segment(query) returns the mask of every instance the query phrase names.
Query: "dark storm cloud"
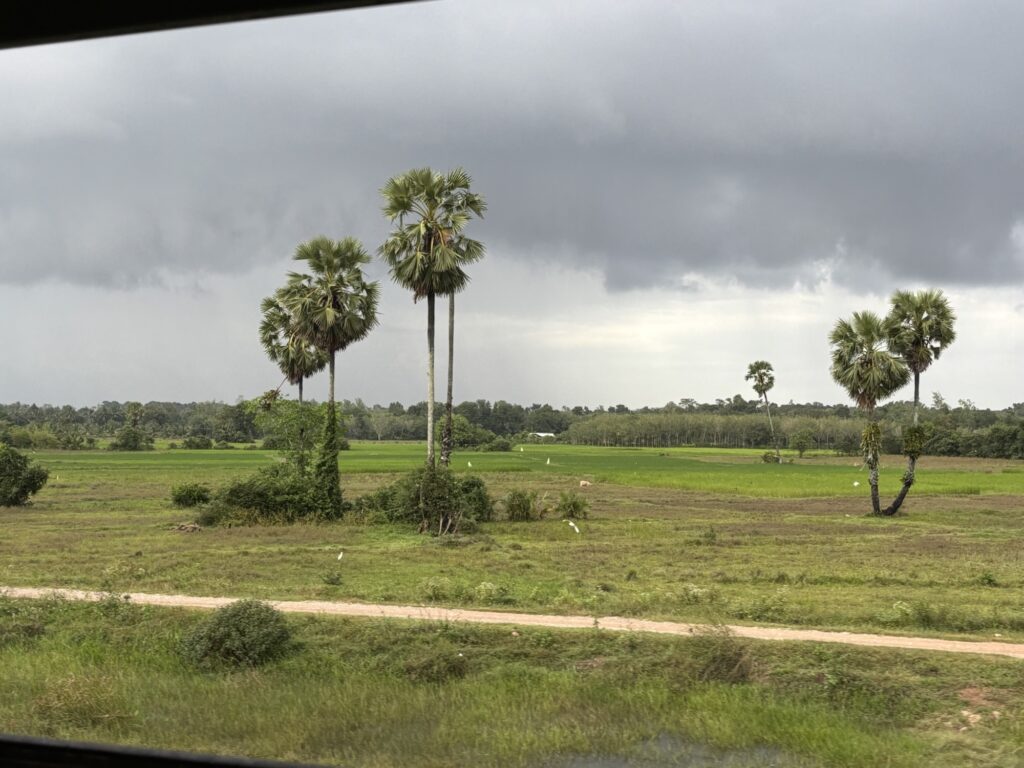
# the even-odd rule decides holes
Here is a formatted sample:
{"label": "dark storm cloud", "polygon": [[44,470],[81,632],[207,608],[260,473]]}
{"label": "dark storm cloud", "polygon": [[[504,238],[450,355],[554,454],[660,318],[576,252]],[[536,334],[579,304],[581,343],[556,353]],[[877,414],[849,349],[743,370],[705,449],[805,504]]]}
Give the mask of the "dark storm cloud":
{"label": "dark storm cloud", "polygon": [[318,233],[359,235],[372,247],[386,232],[376,192],[388,175],[416,165],[466,165],[491,206],[476,232],[492,249],[601,270],[610,289],[685,285],[686,275],[710,275],[770,288],[831,278],[856,288],[891,281],[1000,286],[1024,279],[1024,140],[1019,129],[1024,117],[1024,52],[1017,40],[1024,13],[1019,3],[837,6],[811,3],[430,3],[0,53],[0,85],[7,97],[0,138],[0,281],[25,284],[54,278],[103,285],[132,285],[179,273],[243,271],[278,260],[299,241]]}

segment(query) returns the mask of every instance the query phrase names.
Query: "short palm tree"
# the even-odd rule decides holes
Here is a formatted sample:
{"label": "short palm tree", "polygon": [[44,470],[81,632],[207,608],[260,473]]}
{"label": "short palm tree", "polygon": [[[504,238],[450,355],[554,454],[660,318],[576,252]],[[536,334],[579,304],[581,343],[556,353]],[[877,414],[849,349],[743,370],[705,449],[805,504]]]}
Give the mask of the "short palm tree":
{"label": "short palm tree", "polygon": [[778,444],[774,430],[770,409],[770,403],[766,394],[774,387],[774,374],[772,365],[766,361],[760,360],[749,364],[745,380],[753,380],[753,389],[764,401],[768,418],[771,436],[775,450],[776,462],[781,464],[781,457]]}
{"label": "short palm tree", "polygon": [[303,403],[303,384],[305,379],[324,369],[329,361],[323,352],[301,337],[293,317],[283,304],[283,297],[280,292],[274,296],[264,298],[261,303],[262,318],[259,329],[261,342],[269,358],[278,365],[282,373],[290,384],[298,386],[298,402]]}
{"label": "short palm tree", "polygon": [[907,468],[900,491],[890,508],[892,514],[898,511],[916,478],[916,462],[923,448],[924,434],[919,426],[920,376],[956,338],[954,327],[956,316],[942,290],[933,289],[914,292],[897,290],[890,298],[891,309],[884,322],[890,350],[901,356],[914,376],[913,426],[904,430],[904,451],[907,457]]}
{"label": "short palm tree", "polygon": [[282,304],[293,317],[297,336],[320,351],[327,358],[329,373],[329,396],[323,443],[315,470],[318,484],[324,495],[328,514],[341,514],[340,480],[338,470],[338,442],[335,400],[336,354],[367,335],[377,324],[377,308],[379,297],[379,283],[365,281],[362,269],[371,259],[357,239],[349,237],[336,242],[324,237],[319,237],[298,246],[293,259],[305,262],[311,274],[289,272],[287,285],[278,292]]}
{"label": "short palm tree", "polygon": [[862,446],[865,462],[869,469],[869,481],[874,514],[882,514],[878,492],[879,460],[881,445],[881,432],[875,417],[875,408],[878,401],[890,396],[908,383],[911,374],[903,360],[888,349],[886,342],[887,338],[883,321],[873,312],[854,312],[851,320],[839,320],[831,332],[829,339],[832,346],[831,361],[831,375],[868,416],[868,424],[863,432]]}
{"label": "short palm tree", "polygon": [[412,292],[414,301],[425,298],[427,302],[428,371],[427,376],[427,463],[434,467],[434,407],[435,403],[434,370],[435,300],[437,295],[449,295],[449,368],[446,428],[442,443],[448,447],[443,456],[446,462],[450,454],[451,414],[454,332],[454,295],[466,287],[469,278],[463,267],[484,257],[484,248],[481,243],[465,236],[462,232],[473,216],[481,217],[487,208],[483,197],[470,191],[471,177],[460,167],[445,174],[423,167],[390,178],[380,192],[385,200],[384,213],[395,226],[379,250],[395,282]]}

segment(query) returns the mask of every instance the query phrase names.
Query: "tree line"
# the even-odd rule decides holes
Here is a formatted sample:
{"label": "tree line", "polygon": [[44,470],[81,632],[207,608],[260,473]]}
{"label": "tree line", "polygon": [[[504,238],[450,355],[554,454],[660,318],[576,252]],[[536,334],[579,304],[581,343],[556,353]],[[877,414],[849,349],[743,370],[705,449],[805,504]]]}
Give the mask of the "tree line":
{"label": "tree line", "polygon": [[[702,404],[690,399],[629,410],[625,405],[554,407],[549,404],[522,405],[502,400],[469,400],[453,405],[455,441],[458,447],[477,446],[497,437],[520,442],[535,432],[554,432],[558,442],[582,445],[662,448],[688,446],[736,448],[773,448],[768,423],[758,411],[758,402],[738,395]],[[923,448],[925,455],[1024,458],[1024,401],[1001,410],[979,409],[965,399],[951,406],[937,392],[919,411],[920,421],[931,433]],[[24,448],[86,448],[97,440],[110,438],[128,424],[129,403],[106,401],[90,408],[16,403],[0,404],[0,441]],[[154,402],[140,403],[139,427],[152,437],[177,441],[192,436],[223,443],[255,443],[273,435],[270,426],[258,424],[247,402],[233,404]],[[776,431],[781,448],[857,453],[865,420],[845,404],[772,403]],[[423,441],[427,435],[426,403],[370,405],[360,400],[339,399],[337,405],[348,439]],[[903,426],[912,420],[912,402],[897,401],[877,407],[885,453],[900,453]]]}

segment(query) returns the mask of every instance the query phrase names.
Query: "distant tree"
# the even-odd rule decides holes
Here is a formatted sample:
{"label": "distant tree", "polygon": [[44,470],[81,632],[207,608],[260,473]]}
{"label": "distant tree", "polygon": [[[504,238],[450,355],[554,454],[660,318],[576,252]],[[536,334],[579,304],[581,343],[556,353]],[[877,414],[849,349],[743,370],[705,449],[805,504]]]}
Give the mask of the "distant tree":
{"label": "distant tree", "polygon": [[45,484],[48,478],[48,470],[36,465],[14,448],[4,443],[0,443],[0,506],[12,507],[25,505],[31,496],[38,492]]}
{"label": "distant tree", "polygon": [[884,322],[890,350],[902,358],[913,375],[914,385],[913,418],[911,427],[904,430],[904,452],[907,457],[907,468],[904,474],[901,490],[885,514],[895,514],[900,508],[916,477],[916,464],[925,443],[925,432],[919,425],[920,376],[956,338],[954,327],[956,317],[945,295],[939,290],[923,290],[918,292],[896,291],[890,298],[890,311]]}
{"label": "distant tree", "polygon": [[949,406],[940,392],[937,391],[932,393],[932,407],[936,410],[943,412],[949,412]]}
{"label": "distant tree", "polygon": [[278,366],[288,382],[298,387],[298,402],[303,403],[303,384],[305,379],[324,369],[328,363],[327,355],[306,340],[301,334],[294,317],[284,304],[285,296],[280,293],[265,298],[261,302],[262,319],[259,328],[260,339],[268,357]]}
{"label": "distant tree", "polygon": [[790,441],[790,446],[798,451],[799,458],[803,458],[804,454],[812,445],[814,437],[813,433],[807,429],[802,429],[794,434]]}
{"label": "distant tree", "polygon": [[384,214],[395,226],[379,250],[395,282],[413,292],[413,300],[427,299],[428,370],[427,415],[427,463],[434,467],[434,408],[435,398],[434,375],[435,297],[446,294],[449,298],[448,396],[446,402],[446,425],[442,440],[442,461],[447,465],[451,449],[451,430],[454,324],[454,295],[465,288],[469,279],[464,267],[484,257],[483,244],[465,236],[462,231],[473,216],[481,217],[487,207],[483,197],[470,191],[471,177],[460,167],[446,174],[422,167],[390,178],[381,191],[385,201]]}
{"label": "distant tree", "polygon": [[119,451],[137,451],[152,450],[154,441],[153,437],[141,427],[140,423],[144,412],[144,406],[138,402],[127,402],[124,407],[125,425],[116,432],[114,440],[108,446],[110,450]]}
{"label": "distant tree", "polygon": [[890,352],[886,344],[887,338],[883,321],[873,311],[855,312],[850,320],[839,319],[828,338],[832,347],[830,372],[833,378],[868,416],[868,423],[863,432],[861,447],[868,469],[873,512],[877,515],[882,514],[878,486],[881,431],[875,415],[877,401],[888,397],[907,384],[910,378],[910,371],[902,358]]}
{"label": "distant tree", "polygon": [[772,420],[770,404],[767,394],[773,387],[775,382],[773,368],[768,361],[758,360],[749,365],[745,380],[752,381],[754,391],[764,400],[771,436],[775,450],[776,462],[781,464],[781,456]]}
{"label": "distant tree", "polygon": [[338,455],[340,448],[335,400],[336,354],[367,336],[377,323],[379,283],[365,281],[361,267],[371,260],[357,239],[349,237],[336,242],[324,237],[319,237],[298,246],[293,259],[305,263],[311,274],[290,272],[287,286],[277,294],[293,319],[296,335],[328,357],[329,395],[322,445],[314,470],[317,484],[323,496],[326,516],[341,515],[342,507]]}

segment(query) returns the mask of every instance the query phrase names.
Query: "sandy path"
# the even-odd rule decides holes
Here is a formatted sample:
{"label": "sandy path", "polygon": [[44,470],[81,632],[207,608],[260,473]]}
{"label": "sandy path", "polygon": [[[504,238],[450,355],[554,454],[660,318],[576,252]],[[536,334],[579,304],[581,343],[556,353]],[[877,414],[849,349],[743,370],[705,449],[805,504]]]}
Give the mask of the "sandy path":
{"label": "sandy path", "polygon": [[[267,601],[286,612],[377,618],[387,618],[562,628],[599,628],[604,630],[686,635],[700,629],[700,625],[614,617],[533,614],[434,607],[316,601]],[[760,640],[806,641],[864,646],[959,653],[997,655],[1024,659],[1024,644],[997,642],[967,641],[814,630],[743,626],[728,626],[736,636]],[[128,593],[129,598],[136,604],[204,609],[214,609],[234,602],[237,598]],[[0,595],[13,598],[36,598],[59,597],[71,600],[95,601],[108,597],[107,593],[64,589],[0,587]]]}

